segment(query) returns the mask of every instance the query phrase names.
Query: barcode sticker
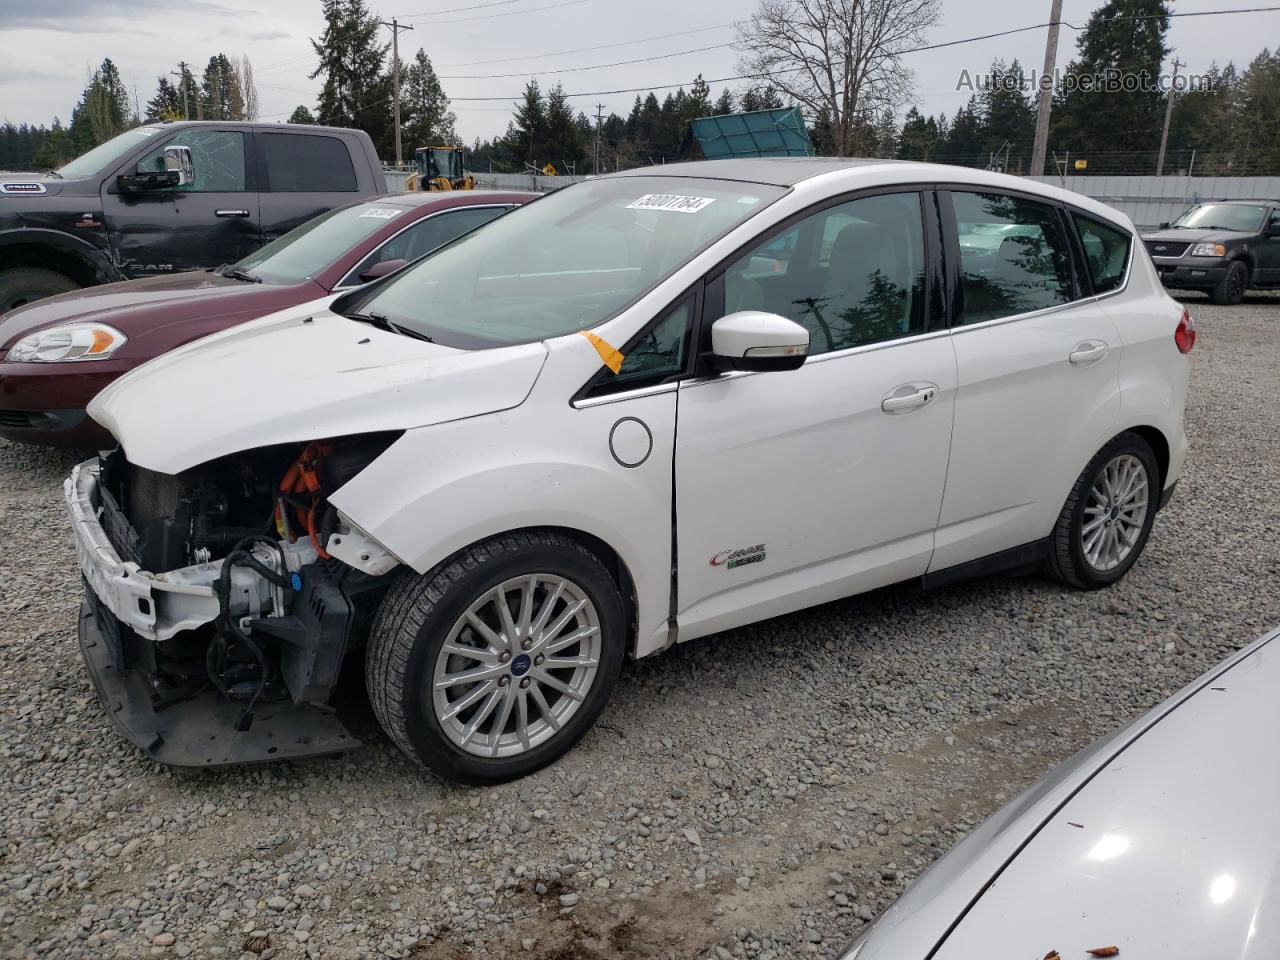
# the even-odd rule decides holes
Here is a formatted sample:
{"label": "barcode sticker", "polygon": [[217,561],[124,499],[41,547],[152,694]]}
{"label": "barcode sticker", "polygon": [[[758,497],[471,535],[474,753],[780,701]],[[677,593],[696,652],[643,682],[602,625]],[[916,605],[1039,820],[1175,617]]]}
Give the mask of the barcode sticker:
{"label": "barcode sticker", "polygon": [[366,210],[359,215],[359,218],[369,218],[387,220],[393,219],[402,212],[400,209],[390,208],[375,208],[377,207]]}
{"label": "barcode sticker", "polygon": [[715,198],[708,198],[680,195],[650,194],[646,195],[627,205],[627,209],[658,210],[690,214],[696,213],[713,203]]}

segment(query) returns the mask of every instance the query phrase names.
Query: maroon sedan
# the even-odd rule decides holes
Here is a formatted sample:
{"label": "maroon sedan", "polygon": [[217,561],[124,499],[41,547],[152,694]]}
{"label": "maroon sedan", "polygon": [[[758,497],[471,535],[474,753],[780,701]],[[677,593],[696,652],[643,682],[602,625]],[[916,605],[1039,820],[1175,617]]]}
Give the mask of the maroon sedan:
{"label": "maroon sedan", "polygon": [[214,332],[384,276],[508,210],[538,196],[530,193],[468,191],[387,195],[341,207],[313,219],[238,262],[211,271],[174,274],[86,288],[19,307],[0,319],[0,438],[47,445],[94,447],[111,443],[108,434],[84,414],[87,403],[109,382],[157,355]]}

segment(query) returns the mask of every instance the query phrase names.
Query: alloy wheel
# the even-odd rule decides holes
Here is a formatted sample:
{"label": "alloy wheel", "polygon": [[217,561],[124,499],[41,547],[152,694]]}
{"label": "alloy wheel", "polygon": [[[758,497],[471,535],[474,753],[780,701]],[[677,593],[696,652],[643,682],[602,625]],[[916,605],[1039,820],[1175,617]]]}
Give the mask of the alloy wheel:
{"label": "alloy wheel", "polygon": [[1141,537],[1149,508],[1149,485],[1146,467],[1138,457],[1125,453],[1110,460],[1095,478],[1089,492],[1080,533],[1082,551],[1086,562],[1098,572],[1105,573],[1117,568],[1129,558]]}
{"label": "alloy wheel", "polygon": [[579,585],[559,575],[536,573],[507,580],[478,597],[455,622],[439,652],[431,677],[431,697],[437,722],[452,743],[468,753],[489,759],[523,754],[556,735],[579,709],[595,680],[599,668],[601,636],[599,616],[592,601]]}

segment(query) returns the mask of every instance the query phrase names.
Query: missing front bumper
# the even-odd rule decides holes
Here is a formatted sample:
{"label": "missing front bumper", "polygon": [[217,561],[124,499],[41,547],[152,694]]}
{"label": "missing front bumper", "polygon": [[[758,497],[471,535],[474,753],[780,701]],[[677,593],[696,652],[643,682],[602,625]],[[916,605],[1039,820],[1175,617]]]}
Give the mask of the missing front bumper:
{"label": "missing front bumper", "polygon": [[82,655],[102,706],[121,735],[159,762],[180,767],[222,766],[335,754],[351,750],[361,745],[330,710],[313,705],[278,702],[259,704],[251,728],[240,732],[235,728],[244,710],[244,704],[219,698],[211,689],[157,710],[149,682],[141,671],[119,669],[119,633],[108,619],[112,615],[88,599],[80,606],[79,639]]}

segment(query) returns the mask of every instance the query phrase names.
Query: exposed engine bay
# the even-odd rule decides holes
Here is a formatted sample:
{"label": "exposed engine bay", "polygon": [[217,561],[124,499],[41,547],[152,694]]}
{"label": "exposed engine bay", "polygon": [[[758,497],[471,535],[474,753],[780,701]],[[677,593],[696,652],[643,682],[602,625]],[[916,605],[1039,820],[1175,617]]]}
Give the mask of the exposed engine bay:
{"label": "exposed engine bay", "polygon": [[[121,449],[103,457],[84,490],[101,530],[121,562],[104,579],[94,566],[86,567],[88,601],[82,617],[82,645],[104,703],[118,697],[128,701],[115,717],[124,733],[163,762],[188,765],[273,759],[343,749],[345,733],[327,709],[347,653],[362,646],[391,573],[362,570],[329,553],[325,545],[357,538],[327,498],[377,457],[401,434],[385,433],[260,448],[211,461],[175,476],[153,472],[130,463]],[[203,712],[189,732],[198,736],[174,736],[184,713]],[[222,747],[235,740],[234,751],[205,748],[206,740]],[[214,719],[223,729],[204,737]],[[337,730],[325,737],[323,718]],[[121,580],[133,591],[121,599]],[[86,641],[85,618],[93,621]]]}

